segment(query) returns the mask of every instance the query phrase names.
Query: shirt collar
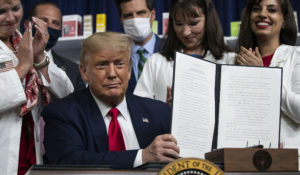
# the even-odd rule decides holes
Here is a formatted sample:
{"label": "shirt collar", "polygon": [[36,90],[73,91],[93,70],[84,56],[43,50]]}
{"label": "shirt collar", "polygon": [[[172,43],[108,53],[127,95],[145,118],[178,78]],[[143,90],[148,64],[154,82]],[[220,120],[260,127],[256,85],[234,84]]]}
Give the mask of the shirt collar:
{"label": "shirt collar", "polygon": [[133,47],[133,52],[136,53],[138,49],[139,50],[140,48],[144,48],[147,52],[148,53],[153,54],[155,46],[156,38],[154,33],[152,33],[152,37],[151,38],[146,44],[142,46],[134,44]]}
{"label": "shirt collar", "polygon": [[[108,116],[108,113],[112,107],[107,105],[100,100],[93,94],[91,90],[90,91],[91,93],[103,117],[104,118]],[[118,105],[116,107],[120,112],[121,116],[124,117],[124,118],[126,121],[128,116],[129,118],[129,116],[123,114],[126,114],[128,109],[127,110],[127,106],[126,97],[124,97],[123,101]]]}

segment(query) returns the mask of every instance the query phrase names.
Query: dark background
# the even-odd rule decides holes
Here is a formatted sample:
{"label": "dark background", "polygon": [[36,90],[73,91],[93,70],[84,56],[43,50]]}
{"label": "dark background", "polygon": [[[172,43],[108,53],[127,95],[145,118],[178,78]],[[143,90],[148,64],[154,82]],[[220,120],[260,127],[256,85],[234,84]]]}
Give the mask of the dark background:
{"label": "dark background", "polygon": [[[50,2],[54,2],[59,6],[61,10],[63,15],[78,14],[80,15],[91,14],[93,15],[93,19],[94,31],[95,29],[95,18],[97,13],[106,13],[107,17],[107,30],[119,32],[123,32],[123,30],[118,14],[116,6],[113,0],[49,0]],[[225,36],[230,36],[230,21],[239,21],[240,19],[241,12],[245,4],[246,0],[212,0],[214,3],[219,15],[223,28]],[[162,18],[162,12],[168,12],[171,0],[154,0],[154,5],[156,12],[156,18],[159,22],[159,29],[158,27],[159,34],[161,34],[162,28],[161,20]],[[21,0],[23,5],[24,11],[24,18],[32,5],[42,0]],[[299,19],[300,7],[300,0],[290,0],[294,8],[294,10],[298,12],[298,17]],[[23,24],[20,29],[23,29]]]}

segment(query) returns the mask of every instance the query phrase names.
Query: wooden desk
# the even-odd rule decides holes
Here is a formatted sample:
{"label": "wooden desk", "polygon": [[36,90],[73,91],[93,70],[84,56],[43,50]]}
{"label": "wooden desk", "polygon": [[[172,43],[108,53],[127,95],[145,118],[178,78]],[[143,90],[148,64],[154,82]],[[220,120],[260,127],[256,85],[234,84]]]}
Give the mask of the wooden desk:
{"label": "wooden desk", "polygon": [[[59,166],[45,166],[47,165],[41,166],[33,166],[29,174],[30,175],[157,175],[157,174],[159,170],[115,170],[103,169],[103,167],[93,166],[69,166],[65,167]],[[243,173],[236,172],[234,173],[225,173],[225,175],[300,175],[300,172],[260,172],[262,173],[253,172],[247,173],[243,172]]]}
{"label": "wooden desk", "polygon": [[[73,170],[71,171],[33,171],[29,174],[32,175],[157,175],[158,172],[153,170],[154,171],[148,170],[134,170],[136,171],[125,170],[121,171],[117,170],[100,170],[94,171],[90,170],[90,171],[77,170]],[[275,172],[259,173],[255,173],[251,172],[253,173],[225,173],[225,175],[300,175],[300,172]]]}

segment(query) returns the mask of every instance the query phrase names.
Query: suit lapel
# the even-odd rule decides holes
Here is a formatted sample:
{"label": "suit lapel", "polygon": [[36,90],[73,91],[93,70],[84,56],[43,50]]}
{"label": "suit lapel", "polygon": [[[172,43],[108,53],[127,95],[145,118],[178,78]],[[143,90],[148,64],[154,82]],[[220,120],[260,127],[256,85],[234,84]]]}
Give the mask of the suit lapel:
{"label": "suit lapel", "polygon": [[151,126],[150,124],[151,120],[151,119],[148,112],[144,110],[144,109],[141,103],[136,100],[133,96],[134,95],[127,95],[126,98],[128,108],[132,122],[138,141],[139,142],[140,148],[144,148],[153,140],[149,140],[147,136],[149,136],[148,132]]}
{"label": "suit lapel", "polygon": [[82,99],[82,103],[81,104],[85,112],[86,116],[85,116],[87,120],[92,131],[92,133],[91,133],[94,137],[98,151],[103,150],[108,150],[108,137],[104,120],[100,111],[95,101],[90,92],[89,88],[86,88],[83,95],[81,95]]}

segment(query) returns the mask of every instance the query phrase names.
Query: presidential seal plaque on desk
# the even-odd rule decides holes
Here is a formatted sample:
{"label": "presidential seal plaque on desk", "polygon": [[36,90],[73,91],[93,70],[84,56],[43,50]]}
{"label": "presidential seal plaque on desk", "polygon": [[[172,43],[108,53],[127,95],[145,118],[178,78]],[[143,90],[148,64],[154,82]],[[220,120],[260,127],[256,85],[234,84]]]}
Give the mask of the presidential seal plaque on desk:
{"label": "presidential seal plaque on desk", "polygon": [[170,163],[163,168],[158,174],[159,175],[224,175],[224,172],[217,166],[211,162],[209,161],[197,158],[181,158]]}

